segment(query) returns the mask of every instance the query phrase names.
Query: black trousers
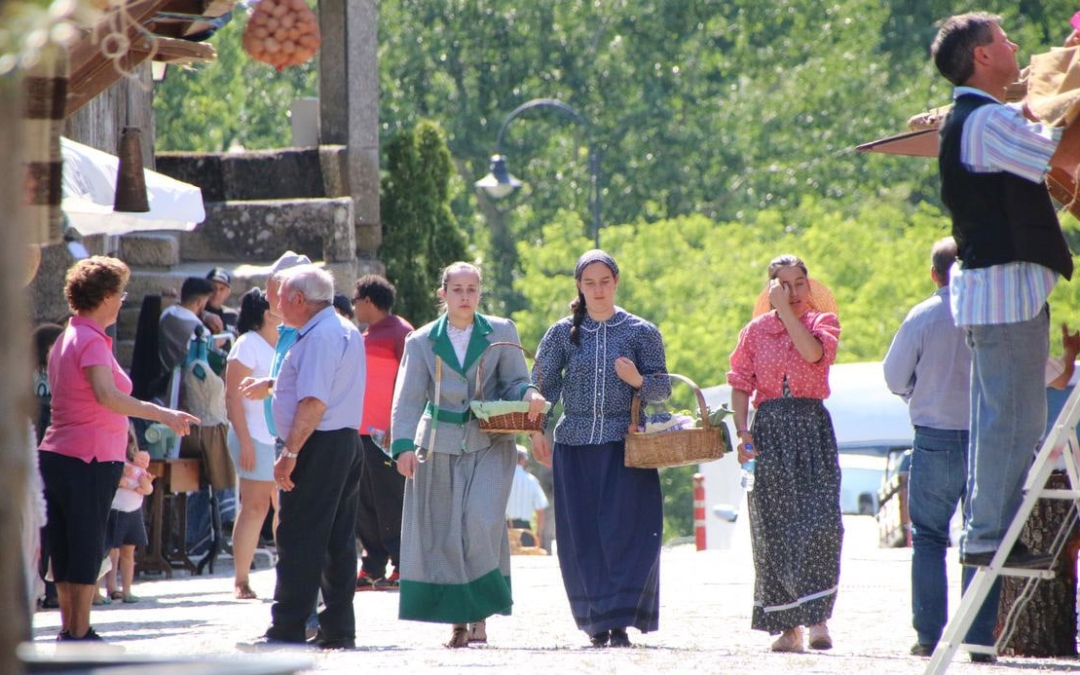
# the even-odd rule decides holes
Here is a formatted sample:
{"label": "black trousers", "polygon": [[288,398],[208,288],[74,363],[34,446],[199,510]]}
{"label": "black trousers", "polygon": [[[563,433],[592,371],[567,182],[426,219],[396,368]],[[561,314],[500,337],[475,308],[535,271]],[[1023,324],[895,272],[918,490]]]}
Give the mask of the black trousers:
{"label": "black trousers", "polygon": [[375,579],[385,576],[388,561],[398,568],[400,549],[402,509],[405,486],[405,478],[398,472],[394,463],[376,444],[369,435],[361,435],[362,451],[362,464],[356,526],[356,533],[365,551],[362,561],[362,569]]}
{"label": "black trousers", "polygon": [[266,636],[293,642],[303,642],[305,638],[305,621],[315,608],[318,592],[321,588],[325,609],[318,615],[322,638],[329,640],[355,639],[355,618],[353,608],[356,572],[355,515],[361,463],[358,434],[354,428],[332,431],[315,431],[300,450],[292,476],[294,490],[279,494],[280,520],[277,532],[278,553],[277,580],[271,613],[272,621]]}

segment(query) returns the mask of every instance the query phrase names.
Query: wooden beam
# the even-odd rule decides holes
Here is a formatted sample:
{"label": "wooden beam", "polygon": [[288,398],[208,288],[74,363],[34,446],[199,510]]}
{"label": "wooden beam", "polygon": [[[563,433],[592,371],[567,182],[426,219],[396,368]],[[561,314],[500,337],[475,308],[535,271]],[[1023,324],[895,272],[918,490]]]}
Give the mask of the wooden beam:
{"label": "wooden beam", "polygon": [[[69,116],[121,78],[112,61],[101,52],[102,40],[111,32],[110,25],[113,16],[109,12],[89,31],[84,32],[80,40],[69,49],[70,71],[67,103],[64,116]],[[132,21],[125,33],[128,40],[135,42],[141,38],[142,25],[169,0],[134,0],[124,8]],[[133,69],[145,60],[147,56],[129,52],[122,63],[126,69]]]}
{"label": "wooden beam", "polygon": [[[158,36],[156,40],[156,52],[153,57],[154,61],[181,65],[185,65],[198,62],[207,62],[215,60],[217,55],[214,47],[208,44]],[[145,41],[133,47],[133,52],[143,54],[149,57],[151,50]]]}

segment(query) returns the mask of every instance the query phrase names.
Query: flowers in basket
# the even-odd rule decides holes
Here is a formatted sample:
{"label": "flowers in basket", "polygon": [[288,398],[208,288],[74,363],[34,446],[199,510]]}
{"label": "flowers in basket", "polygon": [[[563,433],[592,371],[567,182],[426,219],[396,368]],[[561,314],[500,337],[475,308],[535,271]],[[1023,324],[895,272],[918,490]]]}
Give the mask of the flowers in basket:
{"label": "flowers in basket", "polygon": [[[663,411],[653,412],[645,416],[644,424],[638,426],[635,432],[646,434],[663,433],[693,429],[702,428],[703,424],[699,413],[689,410],[682,410],[674,413]],[[733,449],[729,431],[724,421],[725,417],[734,413],[727,407],[722,405],[714,409],[706,407],[706,414],[710,426],[719,428],[725,454]]]}

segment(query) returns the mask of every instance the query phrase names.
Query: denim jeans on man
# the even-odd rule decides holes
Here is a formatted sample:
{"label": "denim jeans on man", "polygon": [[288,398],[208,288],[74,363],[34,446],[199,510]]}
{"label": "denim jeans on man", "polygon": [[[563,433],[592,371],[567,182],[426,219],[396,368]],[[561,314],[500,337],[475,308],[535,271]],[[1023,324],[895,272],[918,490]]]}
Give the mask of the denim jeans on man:
{"label": "denim jeans on man", "polygon": [[[908,502],[912,528],[912,617],[919,644],[935,645],[940,639],[948,617],[948,591],[946,552],[950,539],[950,521],[960,501],[966,502],[967,460],[969,433],[965,430],[941,430],[916,425],[908,486]],[[966,643],[987,645],[995,643],[993,633],[996,621],[1000,584],[996,582],[967,634]],[[965,589],[975,568],[964,568],[963,586]]]}
{"label": "denim jeans on man", "polygon": [[962,545],[964,553],[996,552],[1022,501],[1022,487],[1032,462],[1034,452],[1045,427],[1047,414],[1045,368],[1049,353],[1049,307],[1045,307],[1031,320],[1016,323],[966,326],[968,344],[972,351],[971,422],[971,459],[969,463],[967,488],[969,497],[966,528]]}

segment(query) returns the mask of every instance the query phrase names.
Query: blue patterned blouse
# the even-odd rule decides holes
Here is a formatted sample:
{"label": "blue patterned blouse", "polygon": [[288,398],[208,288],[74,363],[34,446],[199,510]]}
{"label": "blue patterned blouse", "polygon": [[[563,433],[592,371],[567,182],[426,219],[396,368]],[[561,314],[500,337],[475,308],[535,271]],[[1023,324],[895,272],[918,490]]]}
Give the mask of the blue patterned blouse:
{"label": "blue patterned blouse", "polygon": [[539,384],[543,396],[553,403],[562,398],[564,409],[554,432],[555,442],[571,445],[601,444],[621,440],[627,435],[631,419],[630,408],[634,389],[617,377],[613,362],[621,355],[632,359],[645,380],[638,393],[644,402],[666,401],[671,392],[662,337],[655,325],[616,306],[615,315],[599,323],[586,315],[579,329],[579,345],[570,342],[571,317],[555,323],[547,332],[538,347],[532,380]]}

